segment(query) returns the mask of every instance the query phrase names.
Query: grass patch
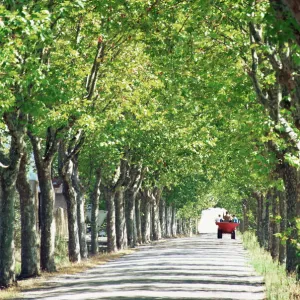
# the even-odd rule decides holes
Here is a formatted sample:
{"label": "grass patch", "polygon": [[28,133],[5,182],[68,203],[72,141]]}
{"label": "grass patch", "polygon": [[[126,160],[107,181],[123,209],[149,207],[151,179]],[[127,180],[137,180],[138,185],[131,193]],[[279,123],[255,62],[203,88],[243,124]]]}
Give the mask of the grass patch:
{"label": "grass patch", "polygon": [[286,274],[285,267],[284,265],[279,265],[278,263],[274,262],[271,256],[267,251],[260,247],[256,237],[253,232],[245,232],[242,236],[243,243],[245,248],[249,250],[250,256],[250,261],[254,268],[259,274],[263,276],[265,280],[267,299],[270,300],[295,300],[300,299],[300,286],[296,280],[296,276]]}
{"label": "grass patch", "polygon": [[0,290],[0,299],[6,300],[10,299],[21,298],[20,293],[24,290],[29,290],[43,285],[48,278],[57,276],[65,274],[74,274],[78,273],[83,272],[88,269],[92,268],[98,265],[104,264],[109,261],[114,260],[120,257],[138,251],[134,249],[125,250],[110,254],[100,254],[91,257],[79,263],[72,263],[63,259],[57,259],[57,272],[49,273],[43,272],[39,277],[27,279],[22,280],[17,282],[16,285],[4,290]]}

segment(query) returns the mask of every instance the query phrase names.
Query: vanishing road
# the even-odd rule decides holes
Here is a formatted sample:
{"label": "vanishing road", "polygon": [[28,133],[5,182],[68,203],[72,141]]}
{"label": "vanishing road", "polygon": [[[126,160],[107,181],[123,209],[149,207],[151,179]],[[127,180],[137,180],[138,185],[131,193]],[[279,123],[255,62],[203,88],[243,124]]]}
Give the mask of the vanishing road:
{"label": "vanishing road", "polygon": [[263,279],[255,274],[247,259],[247,254],[239,240],[231,240],[229,235],[224,235],[222,240],[218,240],[215,234],[210,233],[190,238],[171,239],[153,246],[143,246],[136,252],[79,274],[63,276],[48,279],[43,288],[28,291],[23,293],[24,299],[66,300],[115,299],[228,299],[252,300],[265,299]]}

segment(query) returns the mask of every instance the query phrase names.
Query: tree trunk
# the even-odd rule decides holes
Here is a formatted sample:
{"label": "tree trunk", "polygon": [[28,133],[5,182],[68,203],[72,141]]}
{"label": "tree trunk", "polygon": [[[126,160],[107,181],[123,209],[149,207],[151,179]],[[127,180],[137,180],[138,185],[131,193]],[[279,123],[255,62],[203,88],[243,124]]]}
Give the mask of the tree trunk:
{"label": "tree trunk", "polygon": [[[129,183],[126,184],[128,177],[128,157],[125,156],[129,153],[125,154],[124,158],[121,159],[119,164],[115,170],[113,178],[109,178],[105,185],[103,186],[104,194],[106,202],[107,214],[107,246],[108,252],[112,253],[117,251],[116,226],[116,207],[115,203],[116,193],[118,193],[118,196],[116,200],[121,205],[118,205],[118,210],[121,214],[120,217],[122,220],[121,225],[118,221],[118,227],[119,225],[122,231],[122,236],[119,235],[120,231],[118,231],[118,242],[125,243],[127,244],[127,235],[125,235],[126,225],[124,210],[124,191],[127,187]],[[122,248],[122,243],[118,245]]]}
{"label": "tree trunk", "polygon": [[117,251],[116,232],[116,219],[115,198],[115,192],[110,189],[111,188],[105,187],[104,190],[104,194],[106,202],[107,214],[107,250],[110,254]]}
{"label": "tree trunk", "polygon": [[188,233],[189,237],[192,237],[192,220],[193,219],[189,218],[187,223],[188,229]]}
{"label": "tree trunk", "polygon": [[141,192],[141,208],[142,214],[141,221],[142,242],[145,243],[149,243],[150,241],[150,236],[151,216],[150,211],[151,205],[150,201],[151,201],[149,193],[150,193],[149,190],[146,190]]}
{"label": "tree trunk", "polygon": [[182,235],[183,230],[182,229],[182,220],[183,219],[179,218],[177,224],[177,233],[180,235]]}
{"label": "tree trunk", "polygon": [[52,183],[51,168],[53,158],[57,151],[58,141],[57,135],[58,131],[48,128],[47,135],[47,146],[44,153],[40,144],[40,140],[29,132],[29,136],[32,144],[36,167],[38,176],[40,191],[40,226],[41,230],[40,255],[40,260],[41,270],[49,272],[54,272],[56,269],[54,258],[55,240],[55,230],[54,207],[55,196]]}
{"label": "tree trunk", "polygon": [[135,165],[130,167],[129,173],[130,179],[130,183],[127,188],[125,193],[126,217],[126,223],[127,231],[128,247],[134,247],[138,241],[137,232],[138,231],[137,227],[135,207],[136,203],[136,198],[141,186],[144,174],[144,170],[143,170],[141,165],[135,166]]}
{"label": "tree trunk", "polygon": [[152,200],[152,220],[153,236],[153,240],[157,240],[161,239],[161,234],[160,215],[159,211],[160,205],[160,201],[162,190],[155,188],[151,196]]}
{"label": "tree trunk", "polygon": [[54,202],[55,198],[51,175],[51,165],[43,164],[37,168],[39,181],[39,186],[41,191],[40,204],[40,214],[41,218],[40,222],[41,230],[41,238],[40,259],[41,269],[44,271],[52,272],[56,271],[54,259],[55,239],[55,231],[54,208]]}
{"label": "tree trunk", "polygon": [[157,206],[155,202],[153,202],[151,206],[151,221],[152,231],[151,229],[152,235],[152,240],[159,240],[158,235],[158,229],[157,224],[158,226],[157,219]]}
{"label": "tree trunk", "polygon": [[[274,226],[273,222],[274,222],[273,214],[271,212],[271,216],[269,218],[269,224],[268,241],[268,247],[267,249],[270,253],[272,249],[273,240],[274,236],[273,237],[274,231]],[[272,189],[272,193],[270,199],[267,200],[269,201],[271,210],[273,211],[273,207],[274,197],[277,196],[273,193],[275,193],[274,189]]]}
{"label": "tree trunk", "polygon": [[287,241],[287,247],[286,270],[290,273],[296,271],[299,263],[299,259],[297,253],[298,252],[297,248],[297,244],[292,241],[298,241],[298,232],[296,224],[297,212],[298,191],[297,188],[298,178],[297,169],[291,166],[286,163],[284,163],[283,177],[285,185],[286,190],[287,210],[287,230],[290,231],[290,234]]}
{"label": "tree trunk", "polygon": [[124,188],[120,188],[116,193],[115,197],[116,217],[116,241],[118,250],[121,250],[127,248],[127,237],[126,224],[125,213],[125,209],[124,192],[125,194]]}
{"label": "tree trunk", "polygon": [[160,204],[160,211],[159,209],[160,215],[160,220],[161,230],[161,234],[163,238],[166,237],[166,215],[165,200],[163,199],[161,199]]}
{"label": "tree trunk", "polygon": [[137,191],[136,191],[132,189],[127,189],[125,193],[126,202],[125,200],[126,208],[126,220],[127,234],[127,238],[128,246],[132,248],[135,246],[138,241],[137,233],[138,229],[137,230],[136,213],[136,209],[135,205],[136,201]]}
{"label": "tree trunk", "polygon": [[125,208],[126,218],[127,238],[128,246],[132,248],[133,247],[135,246],[135,236],[134,238],[135,232],[135,206],[135,192],[130,189],[127,189],[125,193],[125,199],[126,197],[125,203],[126,207]]}
{"label": "tree trunk", "polygon": [[274,193],[272,201],[272,218],[271,222],[272,228],[272,241],[270,251],[272,258],[277,261],[279,256],[279,238],[274,235],[277,233],[279,233],[280,228],[280,224],[277,222],[277,218],[279,214],[279,196],[278,198],[279,193],[275,190],[274,189]]}
{"label": "tree trunk", "polygon": [[5,175],[1,177],[1,201],[0,234],[0,287],[6,287],[14,283],[15,279],[15,259],[14,236],[14,221],[15,214],[14,210],[15,188],[14,182],[10,179],[11,175],[6,177]]}
{"label": "tree trunk", "polygon": [[76,192],[77,212],[78,230],[80,253],[82,259],[86,259],[88,257],[88,253],[86,239],[86,233],[85,212],[85,200],[83,190],[83,188],[80,182],[80,180],[78,168],[78,157],[76,156],[73,160],[73,168],[74,166],[72,178],[73,186]]}
{"label": "tree trunk", "polygon": [[273,194],[273,190],[271,188],[267,193],[265,201],[265,205],[263,205],[263,221],[262,219],[263,225],[263,230],[262,234],[263,238],[263,246],[268,252],[270,249],[269,240],[270,238],[269,233],[270,225],[269,227],[270,219],[270,205],[274,196]]}
{"label": "tree trunk", "polygon": [[37,276],[39,273],[39,264],[37,252],[38,249],[37,244],[36,219],[36,200],[35,196],[36,192],[36,182],[32,185],[28,182],[27,177],[27,166],[28,160],[26,151],[24,151],[21,161],[19,172],[17,180],[17,189],[19,193],[20,199],[21,228],[21,269],[20,278],[27,278]]}
{"label": "tree trunk", "polygon": [[195,235],[198,235],[199,234],[198,229],[198,218],[196,218],[195,221]]}
{"label": "tree trunk", "polygon": [[184,219],[183,220],[183,233],[186,237],[188,234],[188,220]]}
{"label": "tree trunk", "polygon": [[153,238],[153,221],[152,223],[153,217],[152,218],[153,213],[152,215],[153,210],[152,207],[153,209],[152,199],[150,198],[149,202],[150,202],[149,206],[150,216],[150,239],[152,242]]}
{"label": "tree trunk", "polygon": [[135,209],[134,207],[134,212],[133,227],[133,247],[132,245],[133,249],[137,244],[138,243],[137,240],[138,242],[137,233],[136,219],[135,214]]}
{"label": "tree trunk", "polygon": [[136,230],[137,240],[137,244],[141,244],[142,242],[142,238],[141,221],[141,197],[140,193],[138,193],[135,202],[135,212]]}
{"label": "tree trunk", "polygon": [[249,225],[248,210],[248,200],[246,199],[244,199],[242,203],[243,215],[243,232],[247,231],[249,229]]}
{"label": "tree trunk", "polygon": [[298,24],[300,27],[300,6],[299,1],[295,0],[283,0],[283,3],[285,3],[289,9],[293,16],[295,20]]}
{"label": "tree trunk", "polygon": [[177,231],[177,226],[176,213],[176,209],[174,205],[171,208],[172,211],[170,212],[172,213],[171,220],[171,235],[172,237],[176,237]]}
{"label": "tree trunk", "polygon": [[96,172],[95,181],[92,193],[91,194],[91,254],[95,256],[98,252],[98,230],[99,230],[98,226],[98,222],[99,204],[100,192],[101,174],[100,169],[97,169]]}
{"label": "tree trunk", "polygon": [[[286,231],[286,203],[285,192],[279,192],[279,203],[280,215],[281,219],[280,220],[280,232],[282,233]],[[282,264],[285,262],[286,258],[286,244],[280,243],[279,248],[279,257],[278,259],[280,264]]]}
{"label": "tree trunk", "polygon": [[180,227],[181,235],[184,235],[185,234],[184,229],[184,219],[181,218],[180,220],[181,222]]}
{"label": "tree trunk", "polygon": [[262,247],[264,246],[263,241],[263,197],[260,193],[256,192],[253,194],[257,201],[256,220],[256,233],[260,246]]}
{"label": "tree trunk", "polygon": [[0,287],[6,287],[14,283],[15,279],[15,263],[14,240],[14,222],[15,212],[14,207],[16,184],[20,163],[25,145],[24,141],[25,129],[25,119],[23,115],[18,112],[14,113],[7,113],[3,115],[3,119],[9,131],[11,139],[10,144],[9,154],[7,158],[5,158],[5,154],[1,153],[1,160],[5,159],[7,163],[7,167],[1,166],[0,175]]}
{"label": "tree trunk", "polygon": [[66,159],[68,154],[66,151],[66,144],[63,142],[61,142],[59,150],[59,173],[62,179],[63,183],[63,194],[65,198],[67,206],[68,224],[68,235],[69,233],[68,248],[69,258],[70,262],[80,262],[81,258],[80,253],[80,248],[78,231],[77,208],[77,197],[76,192],[73,186],[72,178],[73,172],[73,163],[70,159]]}
{"label": "tree trunk", "polygon": [[184,218],[180,219],[182,220],[182,235],[186,235],[185,219]]}
{"label": "tree trunk", "polygon": [[171,207],[167,206],[166,207],[166,213],[165,211],[166,219],[166,237],[169,238],[171,237],[171,226],[172,220]]}
{"label": "tree trunk", "polygon": [[80,250],[78,230],[77,209],[77,199],[76,194],[72,185],[71,174],[69,174],[63,178],[63,194],[65,198],[67,204],[68,226],[69,239],[68,244],[69,260],[72,262],[80,262],[81,258],[80,254]]}

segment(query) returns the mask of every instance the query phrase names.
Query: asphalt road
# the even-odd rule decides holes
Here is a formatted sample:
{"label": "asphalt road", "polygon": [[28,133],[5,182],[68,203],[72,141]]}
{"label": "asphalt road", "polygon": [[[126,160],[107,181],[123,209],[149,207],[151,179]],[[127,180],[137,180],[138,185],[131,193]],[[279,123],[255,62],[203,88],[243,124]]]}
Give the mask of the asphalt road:
{"label": "asphalt road", "polygon": [[255,274],[254,270],[249,266],[247,254],[239,240],[231,240],[229,235],[224,235],[222,240],[218,240],[215,233],[207,233],[196,237],[172,239],[150,246],[141,246],[139,251],[76,275],[69,275],[51,278],[45,283],[44,287],[24,292],[24,299],[70,300],[107,299],[217,299],[229,299],[252,300],[265,299],[263,279]]}

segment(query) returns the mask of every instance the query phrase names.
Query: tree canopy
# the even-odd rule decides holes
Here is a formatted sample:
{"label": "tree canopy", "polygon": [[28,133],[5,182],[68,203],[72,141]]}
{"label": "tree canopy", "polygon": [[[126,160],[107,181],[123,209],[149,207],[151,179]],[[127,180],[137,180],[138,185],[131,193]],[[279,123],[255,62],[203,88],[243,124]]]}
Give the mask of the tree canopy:
{"label": "tree canopy", "polygon": [[[20,1],[6,0],[0,2],[0,67],[1,163],[5,168],[7,164],[15,171],[9,174],[14,185],[23,153],[31,140],[37,163],[54,169],[59,143],[65,154],[59,153],[58,158],[62,175],[71,161],[79,169],[83,190],[91,194],[98,179],[100,170],[104,185],[113,181],[125,160],[127,169],[122,182],[119,175],[117,192],[130,186],[126,177],[139,170],[143,181],[133,176],[141,190],[152,190],[154,195],[159,195],[170,205],[177,209],[179,216],[186,219],[198,217],[203,209],[213,206],[225,207],[241,215],[245,199],[257,199],[253,195],[268,195],[271,189],[285,192],[290,208],[298,206],[297,179],[291,180],[291,174],[297,173],[300,164],[299,153],[300,107],[299,54],[300,36],[299,13],[295,11],[291,1],[221,1],[191,0],[145,1],[139,0],[91,1]],[[287,215],[293,222],[289,223],[295,232],[298,213]],[[3,181],[7,173],[2,168]],[[12,160],[15,151],[19,156]],[[291,240],[299,239],[296,233]],[[92,196],[84,196],[90,202]]]}

